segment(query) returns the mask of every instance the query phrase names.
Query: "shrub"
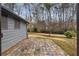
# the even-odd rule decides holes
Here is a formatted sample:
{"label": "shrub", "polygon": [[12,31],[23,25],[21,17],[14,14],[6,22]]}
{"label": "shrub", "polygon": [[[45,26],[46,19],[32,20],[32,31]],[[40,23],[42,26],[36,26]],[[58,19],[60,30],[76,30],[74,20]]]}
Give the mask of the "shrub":
{"label": "shrub", "polygon": [[29,28],[28,27],[27,31],[30,32]]}
{"label": "shrub", "polygon": [[37,32],[37,28],[34,27],[32,31],[33,32]]}
{"label": "shrub", "polygon": [[75,31],[71,31],[73,37],[75,37],[76,33]]}
{"label": "shrub", "polygon": [[64,31],[52,31],[52,33],[57,34],[64,34]]}
{"label": "shrub", "polygon": [[68,38],[72,38],[74,36],[74,32],[72,31],[67,31],[63,34]]}

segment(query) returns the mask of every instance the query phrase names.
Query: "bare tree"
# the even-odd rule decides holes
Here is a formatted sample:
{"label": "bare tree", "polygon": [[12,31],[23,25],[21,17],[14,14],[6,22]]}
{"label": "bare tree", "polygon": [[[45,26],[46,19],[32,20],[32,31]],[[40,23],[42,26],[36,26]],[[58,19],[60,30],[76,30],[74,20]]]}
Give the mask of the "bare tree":
{"label": "bare tree", "polygon": [[47,10],[48,14],[48,23],[49,35],[49,37],[51,32],[50,29],[50,25],[49,25],[51,21],[51,11],[50,10],[53,5],[54,4],[45,3],[44,5]]}

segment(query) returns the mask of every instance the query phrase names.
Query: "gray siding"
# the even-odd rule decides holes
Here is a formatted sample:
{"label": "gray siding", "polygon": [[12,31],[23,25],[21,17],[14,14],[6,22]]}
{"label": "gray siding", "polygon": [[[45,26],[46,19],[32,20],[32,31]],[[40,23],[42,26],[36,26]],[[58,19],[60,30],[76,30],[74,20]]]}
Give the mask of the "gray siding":
{"label": "gray siding", "polygon": [[26,24],[24,22],[20,22],[20,29],[14,29],[14,20],[12,18],[8,18],[8,30],[2,30],[3,35],[2,42],[2,52],[6,50],[14,45],[20,41],[24,38],[26,37],[26,32],[27,32],[26,28]]}

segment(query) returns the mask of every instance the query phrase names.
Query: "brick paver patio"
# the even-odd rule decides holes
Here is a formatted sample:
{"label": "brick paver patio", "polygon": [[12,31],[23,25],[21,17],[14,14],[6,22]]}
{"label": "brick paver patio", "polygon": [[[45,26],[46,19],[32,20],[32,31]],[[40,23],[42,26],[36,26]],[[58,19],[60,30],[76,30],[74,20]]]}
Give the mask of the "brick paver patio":
{"label": "brick paver patio", "polygon": [[15,56],[66,56],[67,54],[57,45],[52,41],[47,39],[42,39],[28,38],[30,39],[25,39],[16,44],[16,45],[2,54],[2,55]]}

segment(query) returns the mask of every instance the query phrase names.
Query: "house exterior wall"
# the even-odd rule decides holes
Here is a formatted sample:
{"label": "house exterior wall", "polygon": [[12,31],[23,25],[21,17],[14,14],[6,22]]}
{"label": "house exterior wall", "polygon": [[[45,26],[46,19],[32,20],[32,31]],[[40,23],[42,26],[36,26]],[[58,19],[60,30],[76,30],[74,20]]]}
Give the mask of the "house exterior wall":
{"label": "house exterior wall", "polygon": [[20,21],[20,29],[14,29],[14,21],[15,23],[14,19],[8,17],[8,30],[2,30],[3,36],[1,44],[2,46],[1,45],[2,49],[2,53],[3,52],[11,47],[20,41],[24,38],[26,38],[26,31],[27,33],[26,24],[24,22]]}

